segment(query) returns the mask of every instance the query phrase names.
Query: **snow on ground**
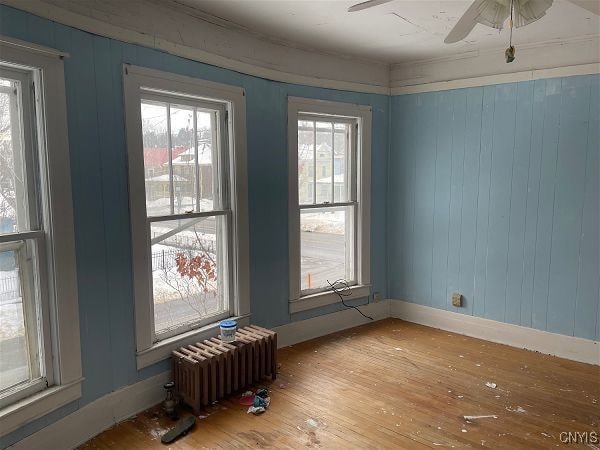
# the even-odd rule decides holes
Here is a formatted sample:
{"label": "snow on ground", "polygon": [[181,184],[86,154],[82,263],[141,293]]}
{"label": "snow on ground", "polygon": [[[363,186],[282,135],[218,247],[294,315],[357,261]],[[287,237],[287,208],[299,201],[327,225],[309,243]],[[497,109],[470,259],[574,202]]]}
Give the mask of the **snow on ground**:
{"label": "snow on ground", "polygon": [[[156,215],[169,214],[170,202],[170,197],[162,197],[155,200],[147,200],[146,205],[147,211],[149,215]],[[181,213],[189,211],[195,211],[195,198],[189,197],[181,197],[181,203],[176,196],[174,206],[176,213]],[[213,199],[200,199],[200,211],[211,211],[213,208]]]}
{"label": "snow on ground", "polygon": [[345,230],[345,219],[346,211],[341,211],[310,213],[301,213],[301,231],[310,232],[317,232],[335,234],[344,234]]}
{"label": "snow on ground", "polygon": [[20,289],[18,275],[18,271],[16,270],[0,271],[0,340],[3,340],[24,335],[24,328],[22,304],[22,300],[19,294]]}
{"label": "snow on ground", "polygon": [[24,335],[24,324],[22,303],[18,300],[13,303],[0,305],[0,341]]}

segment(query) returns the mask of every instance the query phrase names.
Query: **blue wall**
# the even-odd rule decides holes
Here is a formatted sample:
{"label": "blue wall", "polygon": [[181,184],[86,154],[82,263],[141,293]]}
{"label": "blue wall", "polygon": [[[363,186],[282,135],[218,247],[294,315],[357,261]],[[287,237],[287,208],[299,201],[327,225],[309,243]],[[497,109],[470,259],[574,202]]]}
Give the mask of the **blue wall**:
{"label": "blue wall", "polygon": [[288,312],[287,139],[287,95],[372,105],[373,109],[372,202],[372,255],[371,268],[373,289],[385,293],[385,241],[386,169],[388,146],[389,97],[308,87],[265,80],[173,56],[150,49],[92,35],[0,4],[0,34],[58,49],[71,53],[65,63],[78,281],[84,380],[81,399],[0,439],[0,448],[12,443],[86,404],[116,389],[169,369],[166,361],[140,371],[136,370],[127,180],[121,65],[127,63],[243,87],[246,91],[247,117],[251,286],[252,322],[270,327],[339,309],[336,305],[291,317]]}
{"label": "blue wall", "polygon": [[[423,305],[559,333],[597,340],[600,336],[599,279],[599,135],[600,75],[589,75],[393,97],[388,196],[388,295]],[[454,308],[449,297],[454,291],[464,294],[464,308]]]}

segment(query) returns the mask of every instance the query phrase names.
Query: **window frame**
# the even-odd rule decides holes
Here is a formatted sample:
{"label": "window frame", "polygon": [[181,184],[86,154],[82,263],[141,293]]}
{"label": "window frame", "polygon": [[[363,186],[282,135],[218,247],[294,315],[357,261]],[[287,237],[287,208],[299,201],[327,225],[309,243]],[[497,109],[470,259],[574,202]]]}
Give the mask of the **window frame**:
{"label": "window frame", "polygon": [[356,175],[349,180],[351,184],[356,183],[352,189],[356,189],[355,240],[355,284],[350,287],[350,294],[346,300],[368,297],[370,293],[370,230],[371,162],[371,136],[372,106],[361,105],[289,96],[288,101],[288,172],[289,270],[289,310],[291,314],[339,302],[339,297],[331,291],[324,291],[302,295],[300,275],[300,210],[298,186],[298,120],[309,116],[317,118],[321,117],[326,121],[337,117],[340,121],[349,120],[356,121],[355,146]]}
{"label": "window frame", "polygon": [[[42,323],[42,340],[44,368],[46,378],[41,390],[25,388],[21,398],[0,409],[0,437],[5,435],[33,420],[81,397],[82,374],[77,283],[67,118],[65,82],[63,61],[69,54],[14,39],[0,36],[0,61],[4,67],[26,73],[33,83],[33,99],[32,124],[37,134],[36,142],[30,141],[34,154],[36,175],[39,175],[36,197],[40,199],[38,209],[40,231],[19,232],[22,236],[29,235],[37,239],[37,269],[32,270],[33,276],[39,278],[40,301],[39,309],[41,317],[36,320]],[[3,241],[11,240],[4,234]]]}
{"label": "window frame", "polygon": [[[228,197],[230,213],[226,216],[230,222],[230,276],[224,281],[231,286],[231,308],[229,316],[238,320],[242,325],[249,322],[250,309],[249,294],[249,276],[246,147],[245,93],[242,88],[131,65],[123,64],[123,78],[128,161],[129,169],[129,192],[136,330],[136,356],[138,369],[168,358],[172,350],[177,347],[218,334],[218,321],[198,325],[156,342],[154,338],[153,294],[148,268],[151,263],[151,243],[146,205],[140,102],[144,96],[143,89],[166,92],[172,100],[175,93],[181,95],[184,103],[186,96],[205,101],[223,104],[227,112],[227,137],[229,145],[228,164]],[[205,214],[215,215],[212,211]]]}

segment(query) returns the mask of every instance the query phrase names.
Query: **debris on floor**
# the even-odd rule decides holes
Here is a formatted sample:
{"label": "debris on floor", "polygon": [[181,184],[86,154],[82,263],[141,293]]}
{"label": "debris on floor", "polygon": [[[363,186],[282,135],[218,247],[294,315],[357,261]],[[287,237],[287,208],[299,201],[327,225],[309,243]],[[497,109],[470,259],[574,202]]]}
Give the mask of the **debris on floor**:
{"label": "debris on floor", "polygon": [[[270,404],[270,399],[267,388],[262,387],[257,389],[255,393],[248,391],[244,393],[240,399],[240,404],[247,405],[249,406],[247,413],[251,413],[257,415],[262,413],[266,411]],[[253,399],[251,403],[249,403],[249,399]]]}
{"label": "debris on floor", "polygon": [[495,389],[497,386],[497,384],[492,382],[489,382],[489,381],[485,383],[486,386],[490,388]]}
{"label": "debris on floor", "polygon": [[496,419],[499,417],[496,415],[466,415],[462,417],[466,420],[473,420],[487,418],[492,418]]}
{"label": "debris on floor", "polygon": [[306,421],[306,424],[311,427],[316,428],[323,428],[325,427],[325,423],[318,419],[314,419],[316,418],[309,417]]}
{"label": "debris on floor", "polygon": [[506,407],[505,409],[511,412],[522,413],[526,413],[526,410],[520,406],[515,407],[517,408],[510,407]]}
{"label": "debris on floor", "polygon": [[242,405],[246,406],[250,406],[254,404],[254,402],[255,394],[251,391],[245,391],[240,398],[239,403]]}

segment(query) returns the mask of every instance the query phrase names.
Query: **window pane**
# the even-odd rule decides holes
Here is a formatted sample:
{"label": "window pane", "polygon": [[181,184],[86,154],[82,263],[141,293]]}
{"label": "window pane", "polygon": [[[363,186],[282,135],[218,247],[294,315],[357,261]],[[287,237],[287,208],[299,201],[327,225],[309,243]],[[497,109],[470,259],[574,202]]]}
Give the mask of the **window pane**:
{"label": "window pane", "polygon": [[332,151],[333,147],[333,126],[331,122],[316,122],[317,129],[316,138],[317,149],[316,154],[316,171],[317,175],[316,190],[316,203],[332,202],[333,198],[332,193],[333,188],[331,178],[333,167],[333,155]]}
{"label": "window pane", "polygon": [[334,150],[334,191],[335,193],[334,202],[343,202],[347,201],[349,197],[348,195],[349,187],[347,181],[349,179],[348,170],[348,164],[350,152],[349,144],[350,126],[349,124],[335,123]]}
{"label": "window pane", "polygon": [[301,290],[316,289],[323,289],[328,287],[328,279],[332,284],[339,279],[344,279],[351,283],[354,279],[354,206],[334,208],[325,208],[318,211],[310,210],[301,210],[300,218],[301,252]]}
{"label": "window pane", "polygon": [[227,311],[230,307],[225,301],[224,271],[226,267],[225,260],[225,216],[154,222],[151,227],[152,274],[154,306],[155,333],[160,334],[185,325],[195,323]]}
{"label": "window pane", "polygon": [[[141,105],[144,162],[147,216],[167,215],[171,213],[171,203],[169,167],[169,150],[167,108],[165,103],[144,101]],[[184,151],[183,147],[173,149],[173,158]]]}
{"label": "window pane", "polygon": [[30,225],[28,207],[27,184],[25,174],[25,161],[23,157],[24,140],[22,118],[20,105],[21,101],[21,86],[20,82],[4,78],[0,78],[0,134],[0,233],[10,233],[29,229]]}
{"label": "window pane", "polygon": [[26,331],[25,326],[23,298],[21,288],[20,273],[17,262],[17,255],[15,251],[0,251],[0,382],[0,391],[4,390],[30,379],[30,372]]}
{"label": "window pane", "polygon": [[197,111],[198,158],[199,190],[200,211],[208,211],[223,207],[216,202],[215,194],[218,196],[219,191],[218,186],[218,145],[219,145],[216,128],[217,118],[217,112]]}
{"label": "window pane", "polygon": [[190,107],[170,104],[170,118],[172,154],[173,185],[174,199],[174,213],[179,214],[196,211],[196,165],[194,135],[194,110]]}
{"label": "window pane", "polygon": [[314,200],[314,148],[315,131],[314,122],[308,121],[298,121],[298,174],[299,204],[312,204]]}

